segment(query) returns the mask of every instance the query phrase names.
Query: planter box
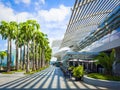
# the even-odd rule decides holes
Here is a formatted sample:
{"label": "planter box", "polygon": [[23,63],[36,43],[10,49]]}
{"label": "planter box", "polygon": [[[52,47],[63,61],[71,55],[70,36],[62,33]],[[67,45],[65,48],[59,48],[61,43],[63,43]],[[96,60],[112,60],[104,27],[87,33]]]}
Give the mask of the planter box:
{"label": "planter box", "polygon": [[86,75],[83,77],[83,81],[86,83],[98,86],[105,87],[113,89],[117,89],[120,90],[120,81],[114,81],[104,80],[96,79],[88,77]]}

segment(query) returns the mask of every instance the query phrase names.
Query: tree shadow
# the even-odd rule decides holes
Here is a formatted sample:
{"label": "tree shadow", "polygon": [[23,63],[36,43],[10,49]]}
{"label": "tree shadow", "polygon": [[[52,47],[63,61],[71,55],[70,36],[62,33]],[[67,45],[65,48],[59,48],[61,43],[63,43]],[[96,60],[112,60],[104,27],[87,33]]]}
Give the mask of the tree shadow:
{"label": "tree shadow", "polygon": [[[96,86],[93,87],[95,88],[92,88],[88,85],[83,82],[80,81],[80,82],[76,84],[76,81],[72,79],[65,78],[61,70],[59,69],[61,68],[56,67],[52,66],[54,67],[50,67],[40,72],[36,73],[32,75],[30,75],[17,79],[13,81],[11,81],[7,83],[0,85],[0,90],[24,90],[26,89],[31,90],[35,89],[44,90],[78,90],[82,89],[83,90],[82,86],[83,87],[85,87],[84,90],[91,90],[89,89],[94,90],[92,89],[96,90],[101,89]],[[64,84],[66,86],[63,86],[63,82]]]}

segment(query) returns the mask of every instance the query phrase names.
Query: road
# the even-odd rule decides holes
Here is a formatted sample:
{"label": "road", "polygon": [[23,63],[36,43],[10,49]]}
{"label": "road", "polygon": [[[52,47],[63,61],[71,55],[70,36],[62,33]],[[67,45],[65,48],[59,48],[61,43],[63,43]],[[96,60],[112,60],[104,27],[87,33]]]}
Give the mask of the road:
{"label": "road", "polygon": [[50,67],[40,72],[30,75],[25,76],[15,75],[8,76],[2,75],[0,75],[0,90],[15,90],[13,89],[22,90],[26,89],[30,90],[34,89],[45,90],[81,90],[79,89],[84,90],[91,90],[89,89],[94,90],[92,89],[96,90],[105,89],[107,88],[96,86],[90,85],[85,83],[81,81],[74,81],[74,79],[68,79],[64,78],[63,74],[59,67],[50,66]]}

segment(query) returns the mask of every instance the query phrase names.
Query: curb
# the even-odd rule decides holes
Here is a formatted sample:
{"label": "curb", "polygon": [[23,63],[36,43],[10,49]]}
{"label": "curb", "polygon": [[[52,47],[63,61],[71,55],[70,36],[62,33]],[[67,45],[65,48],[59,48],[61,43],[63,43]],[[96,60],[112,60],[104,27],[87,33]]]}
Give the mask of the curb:
{"label": "curb", "polygon": [[96,79],[88,77],[86,75],[83,77],[83,81],[86,83],[98,86],[105,87],[113,89],[120,89],[120,81],[114,81],[104,80]]}

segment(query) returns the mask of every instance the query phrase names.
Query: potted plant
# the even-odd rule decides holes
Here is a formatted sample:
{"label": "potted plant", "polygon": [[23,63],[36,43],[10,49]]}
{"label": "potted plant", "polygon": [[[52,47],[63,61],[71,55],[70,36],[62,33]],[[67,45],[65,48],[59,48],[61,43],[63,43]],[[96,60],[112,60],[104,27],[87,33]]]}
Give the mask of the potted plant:
{"label": "potted plant", "polygon": [[81,80],[83,76],[84,73],[83,66],[79,65],[79,66],[74,68],[73,71],[73,76],[74,76],[76,81]]}

